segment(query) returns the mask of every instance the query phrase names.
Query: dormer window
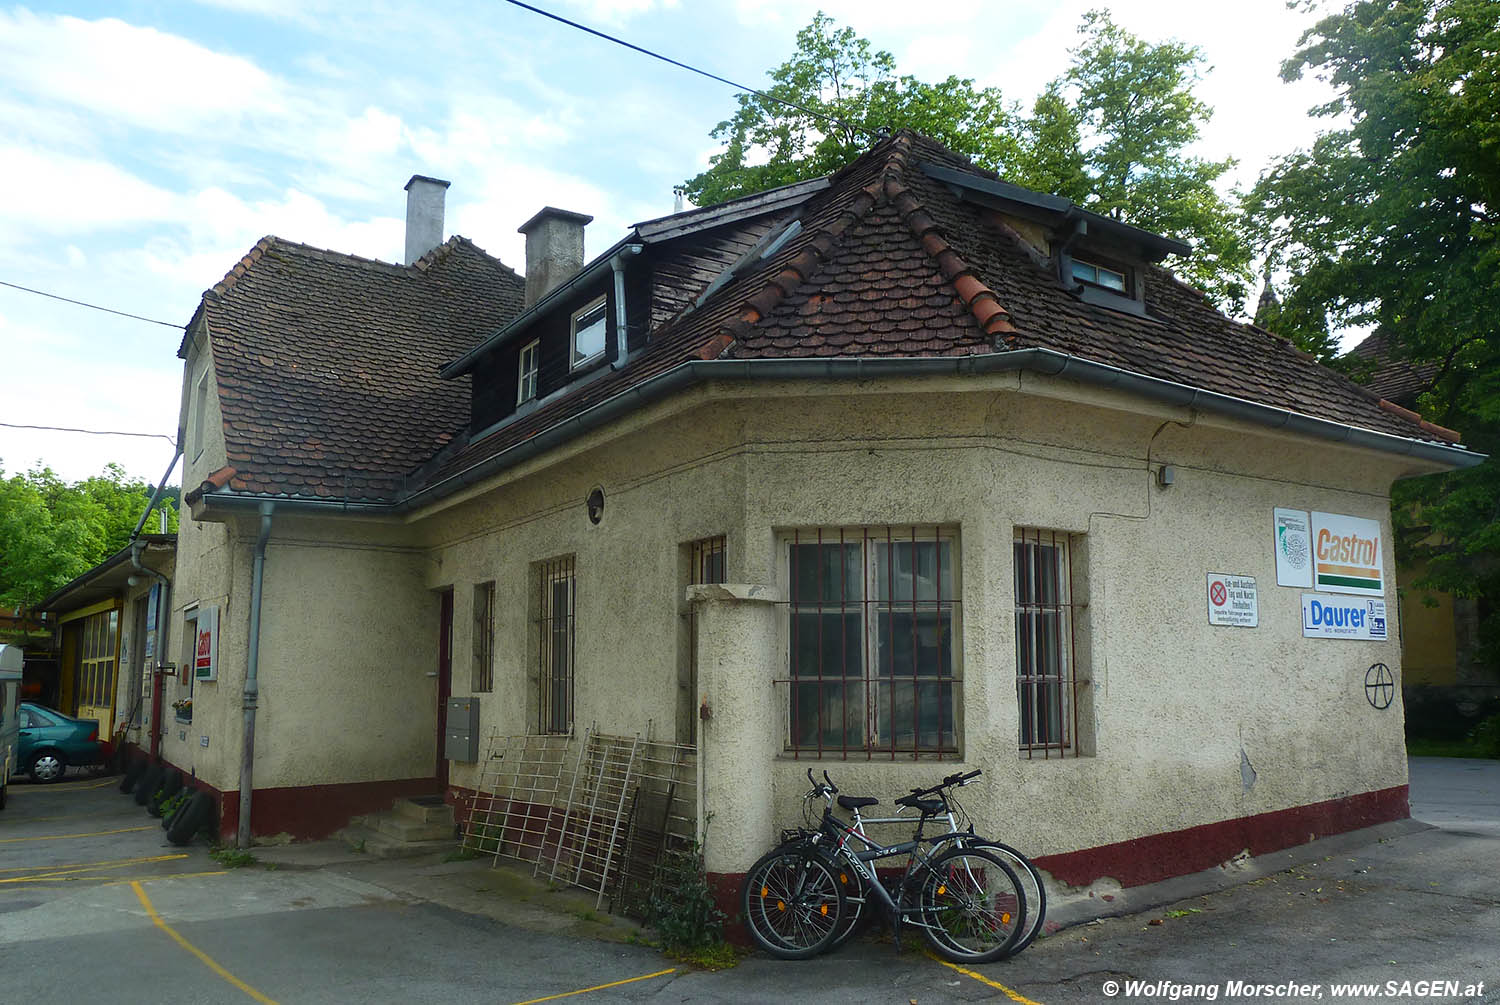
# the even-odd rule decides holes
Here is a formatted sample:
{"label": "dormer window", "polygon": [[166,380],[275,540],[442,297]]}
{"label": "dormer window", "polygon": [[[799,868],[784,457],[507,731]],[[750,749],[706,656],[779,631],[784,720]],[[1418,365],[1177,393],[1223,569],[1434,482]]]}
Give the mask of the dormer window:
{"label": "dormer window", "polygon": [[1111,267],[1093,262],[1074,259],[1072,263],[1072,276],[1077,281],[1128,296],[1130,292],[1127,273],[1121,269]]}
{"label": "dormer window", "polygon": [[594,361],[603,355],[606,341],[607,300],[601,297],[572,315],[571,330],[571,369],[577,369]]}
{"label": "dormer window", "polygon": [[536,398],[537,394],[539,365],[539,340],[534,340],[520,350],[518,368],[518,384],[517,405],[523,404]]}

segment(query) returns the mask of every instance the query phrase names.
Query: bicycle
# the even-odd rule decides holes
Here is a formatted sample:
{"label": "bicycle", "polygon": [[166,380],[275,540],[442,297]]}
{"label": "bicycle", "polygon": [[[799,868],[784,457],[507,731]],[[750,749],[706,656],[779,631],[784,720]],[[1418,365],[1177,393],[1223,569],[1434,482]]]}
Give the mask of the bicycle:
{"label": "bicycle", "polygon": [[[977,769],[967,775],[956,773],[946,777],[936,785],[921,789],[915,788],[894,802],[903,809],[913,809],[925,816],[945,819],[949,833],[942,838],[957,844],[983,848],[1000,857],[1020,880],[1025,900],[1025,916],[1020,924],[1021,935],[1002,958],[1016,955],[1028,947],[1041,932],[1046,912],[1046,888],[1040,873],[1027,856],[1003,842],[977,835],[962,806],[951,790],[968,784],[981,773]],[[865,901],[862,890],[847,888],[858,883],[857,876],[846,887],[847,912],[845,919],[830,948],[837,948],[857,930]],[[900,813],[890,817],[864,817],[860,812],[866,805],[879,805],[877,801],[844,804],[849,797],[840,797],[839,805],[853,814],[852,823],[861,840],[868,841],[864,826],[911,823],[913,819]],[[815,799],[822,798],[830,809],[838,791],[824,771],[825,783],[816,783],[809,768],[808,777],[814,788],[804,795],[804,822],[810,826],[815,822],[808,808]],[[784,834],[784,843],[800,841],[807,831]]]}
{"label": "bicycle", "polygon": [[[768,953],[786,959],[804,959],[823,952],[849,936],[849,897],[845,890],[854,884],[860,906],[872,898],[890,918],[898,951],[902,924],[916,925],[939,954],[956,963],[985,963],[1004,957],[1024,934],[1020,923],[1025,915],[1025,896],[1014,872],[993,852],[960,843],[971,836],[955,831],[929,838],[922,833],[932,813],[921,812],[910,842],[884,846],[832,812],[833,797],[838,791],[825,772],[825,784],[816,783],[809,797],[821,796],[827,801],[818,830],[798,833],[797,839],[771,850],[751,867],[741,893],[743,913],[753,940]],[[882,882],[873,863],[902,855],[907,856],[906,868],[893,890]],[[842,796],[837,800],[842,809],[854,811],[879,803],[876,798]],[[949,786],[978,776],[978,771],[943,782]],[[915,795],[901,798],[922,809]],[[850,841],[858,841],[864,849],[856,851]]]}

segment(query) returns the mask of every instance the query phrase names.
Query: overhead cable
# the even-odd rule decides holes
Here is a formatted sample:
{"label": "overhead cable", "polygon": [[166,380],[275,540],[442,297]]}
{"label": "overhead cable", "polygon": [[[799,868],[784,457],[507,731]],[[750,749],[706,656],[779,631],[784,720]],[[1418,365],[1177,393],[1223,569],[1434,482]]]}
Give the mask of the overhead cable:
{"label": "overhead cable", "polygon": [[68,427],[61,427],[44,425],[19,424],[4,422],[0,422],[0,427],[17,429],[64,432],[105,436],[116,436],[164,439],[175,444],[175,437],[164,434],[157,434],[112,430],[98,430]]}
{"label": "overhead cable", "polygon": [[128,318],[164,326],[180,330],[183,325],[150,318],[82,301],[0,280],[0,285],[29,293]]}
{"label": "overhead cable", "polygon": [[753,94],[766,100],[779,103],[872,139],[880,138],[878,133],[865,127],[850,123],[825,112],[767,93],[672,58],[554,13],[518,0],[505,0],[505,2],[653,58],[704,77]]}

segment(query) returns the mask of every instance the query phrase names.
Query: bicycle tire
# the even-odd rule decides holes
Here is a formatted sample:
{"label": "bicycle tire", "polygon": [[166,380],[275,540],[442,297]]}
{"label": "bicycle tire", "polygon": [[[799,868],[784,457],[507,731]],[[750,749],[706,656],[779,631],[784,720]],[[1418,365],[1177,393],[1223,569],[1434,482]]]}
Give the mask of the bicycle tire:
{"label": "bicycle tire", "polygon": [[1018,954],[1030,945],[1040,933],[1045,922],[1047,902],[1045,884],[1039,870],[1023,853],[1001,842],[985,839],[975,839],[971,845],[996,853],[1008,865],[1021,883],[1025,897],[1025,915],[1021,936],[1005,954],[1005,958]]}
{"label": "bicycle tire", "polygon": [[952,848],[927,865],[920,880],[919,899],[923,934],[938,954],[954,963],[988,963],[1008,956],[1022,936],[1026,909],[1021,881],[997,854],[974,846]]}
{"label": "bicycle tire", "polygon": [[838,877],[840,868],[825,856],[809,849],[780,847],[762,856],[747,873],[741,892],[742,915],[751,937],[762,950],[781,959],[794,960],[811,958],[830,948],[844,920],[846,901]]}

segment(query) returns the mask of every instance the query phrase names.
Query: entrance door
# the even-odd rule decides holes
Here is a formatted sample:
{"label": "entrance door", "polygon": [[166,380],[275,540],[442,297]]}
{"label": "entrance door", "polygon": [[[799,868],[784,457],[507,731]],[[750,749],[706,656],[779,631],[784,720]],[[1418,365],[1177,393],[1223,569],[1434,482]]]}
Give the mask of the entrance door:
{"label": "entrance door", "polygon": [[451,587],[442,591],[440,595],[440,619],[438,644],[436,761],[435,776],[440,786],[446,788],[448,781],[448,762],[445,756],[446,720],[446,708],[451,689],[453,624],[454,616],[454,593]]}

